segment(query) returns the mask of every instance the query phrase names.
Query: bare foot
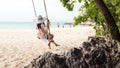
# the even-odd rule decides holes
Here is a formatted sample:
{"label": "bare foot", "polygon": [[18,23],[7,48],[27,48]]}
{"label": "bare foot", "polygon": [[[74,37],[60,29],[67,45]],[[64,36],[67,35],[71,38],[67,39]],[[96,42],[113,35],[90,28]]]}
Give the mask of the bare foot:
{"label": "bare foot", "polygon": [[55,44],[57,46],[61,46],[59,44]]}

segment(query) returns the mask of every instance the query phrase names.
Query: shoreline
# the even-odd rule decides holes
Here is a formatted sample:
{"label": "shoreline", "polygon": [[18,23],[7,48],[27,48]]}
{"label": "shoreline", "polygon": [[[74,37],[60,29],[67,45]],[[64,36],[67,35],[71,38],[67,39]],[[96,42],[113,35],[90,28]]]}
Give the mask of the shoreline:
{"label": "shoreline", "polygon": [[[93,26],[83,25],[79,25],[75,27],[71,26],[73,27],[67,27],[69,26],[62,28],[64,27],[58,27],[60,28],[57,27],[53,28],[55,27],[50,27],[50,29],[54,29],[52,30],[57,29],[74,29],[81,28],[79,29],[84,28],[84,29],[87,28],[91,28],[89,29],[93,28]],[[27,28],[28,29],[22,28],[24,29],[20,28],[22,29],[18,28],[12,29],[14,28],[7,29],[1,28],[0,31],[8,31],[6,30],[10,31],[8,30],[15,31],[20,31],[25,30],[26,31],[37,30],[34,28],[29,29]]]}

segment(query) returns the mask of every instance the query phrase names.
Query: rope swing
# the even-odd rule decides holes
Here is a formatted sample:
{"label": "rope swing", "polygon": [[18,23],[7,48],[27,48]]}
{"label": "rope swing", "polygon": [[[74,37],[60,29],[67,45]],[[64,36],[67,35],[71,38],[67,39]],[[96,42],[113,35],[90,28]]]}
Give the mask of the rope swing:
{"label": "rope swing", "polygon": [[44,4],[45,11],[47,20],[47,26],[49,34],[50,34],[50,26],[49,28],[50,22],[48,18],[48,15],[46,5],[45,0],[43,0]]}
{"label": "rope swing", "polygon": [[45,0],[43,0],[45,10],[46,14],[47,19],[48,17],[47,10]]}
{"label": "rope swing", "polygon": [[[49,34],[50,34],[50,25],[49,27],[50,23],[50,22],[48,18],[47,10],[45,0],[43,0],[45,10],[47,21],[47,26]],[[37,17],[36,9],[35,8],[34,1],[32,0],[33,7],[34,9],[35,17]]]}
{"label": "rope swing", "polygon": [[35,17],[37,17],[36,9],[35,8],[34,1],[32,0],[33,7],[34,9]]}
{"label": "rope swing", "polygon": [[[45,0],[43,0],[43,3],[44,3],[44,9],[45,9],[46,17],[47,18],[47,22],[46,23],[48,23],[46,25],[47,26],[47,30],[45,31],[46,35],[44,35],[46,38],[44,38],[47,39],[50,42],[48,43],[49,49],[51,49],[50,45],[52,43],[55,44],[55,46],[60,46],[53,39],[54,38],[54,35],[50,33],[50,26],[49,26],[50,25],[50,22],[48,18],[48,14],[47,13],[46,3],[45,3]],[[37,17],[36,9],[35,9],[34,1],[32,0],[32,3],[33,3],[33,8],[34,8],[35,17]],[[41,38],[38,36],[39,39]],[[40,35],[38,34],[38,35]]]}

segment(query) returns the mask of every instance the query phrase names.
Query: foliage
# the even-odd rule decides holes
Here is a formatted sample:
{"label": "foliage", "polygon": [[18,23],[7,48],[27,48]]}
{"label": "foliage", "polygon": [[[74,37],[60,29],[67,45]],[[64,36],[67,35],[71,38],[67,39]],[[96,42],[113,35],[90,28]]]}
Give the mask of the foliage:
{"label": "foliage", "polygon": [[75,1],[65,0],[60,0],[63,4],[64,8],[65,7],[70,11],[72,11],[74,7],[74,4],[72,4],[76,2]]}
{"label": "foliage", "polygon": [[[74,5],[77,3],[75,2],[84,3],[83,5],[79,7],[79,10],[80,14],[74,18],[74,26],[75,26],[81,23],[82,22],[84,22],[90,20],[93,22],[95,22],[95,26],[94,27],[96,30],[96,34],[99,35],[106,35],[109,31],[107,27],[106,28],[106,24],[104,24],[105,20],[104,16],[100,13],[97,7],[94,2],[94,0],[76,0],[78,1],[74,0],[59,0],[63,3],[64,7],[65,7],[70,11],[72,11],[74,7],[73,5]],[[119,9],[120,5],[120,0],[104,0],[104,1],[109,9],[111,13],[115,19],[115,21],[116,21],[119,28],[120,30],[120,7]]]}

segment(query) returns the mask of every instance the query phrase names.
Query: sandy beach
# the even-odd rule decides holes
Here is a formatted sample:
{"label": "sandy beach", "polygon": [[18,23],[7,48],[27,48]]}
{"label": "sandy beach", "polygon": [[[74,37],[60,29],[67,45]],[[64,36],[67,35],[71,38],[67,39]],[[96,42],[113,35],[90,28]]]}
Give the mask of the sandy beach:
{"label": "sandy beach", "polygon": [[87,40],[87,37],[90,36],[94,36],[95,34],[95,30],[91,27],[83,27],[79,28],[57,28],[51,29],[51,33],[55,34],[54,35],[54,40],[59,44],[61,45],[57,47],[56,46],[52,44],[51,47],[53,49],[49,49],[47,45],[48,41],[46,40],[39,40],[36,35],[37,31],[35,29],[31,30],[0,30],[0,68],[21,68],[25,66],[26,65],[31,62],[31,60],[35,58],[44,53],[49,51],[55,53],[60,53],[69,49],[73,47],[79,47],[82,43],[83,41]]}

